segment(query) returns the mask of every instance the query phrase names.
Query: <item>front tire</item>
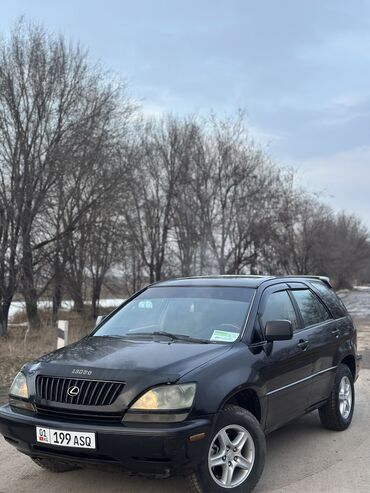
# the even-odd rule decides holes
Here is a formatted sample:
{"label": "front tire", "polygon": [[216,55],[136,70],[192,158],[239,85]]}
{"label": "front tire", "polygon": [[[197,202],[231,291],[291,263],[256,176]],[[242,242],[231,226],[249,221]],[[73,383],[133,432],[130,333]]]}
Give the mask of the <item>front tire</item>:
{"label": "front tire", "polygon": [[194,493],[249,493],[254,489],[264,469],[266,449],[265,436],[258,421],[251,413],[240,407],[233,405],[227,405],[219,414],[213,435],[209,440],[206,457],[200,465],[189,477],[190,484]]}
{"label": "front tire", "polygon": [[78,469],[80,468],[76,465],[67,463],[60,462],[53,459],[37,458],[31,458],[34,463],[38,465],[38,466],[51,472],[58,473],[66,472]]}
{"label": "front tire", "polygon": [[332,390],[329,398],[327,402],[323,407],[319,409],[319,414],[322,425],[329,430],[340,431],[344,431],[350,426],[353,416],[355,400],[355,394],[353,378],[352,374],[348,366],[341,364],[337,370]]}

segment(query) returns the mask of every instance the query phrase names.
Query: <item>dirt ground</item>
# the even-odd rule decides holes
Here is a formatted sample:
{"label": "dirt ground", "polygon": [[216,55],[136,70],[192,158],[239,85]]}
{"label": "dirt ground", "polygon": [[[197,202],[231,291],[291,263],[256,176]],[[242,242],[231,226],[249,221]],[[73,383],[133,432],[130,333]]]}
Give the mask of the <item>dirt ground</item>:
{"label": "dirt ground", "polygon": [[[358,347],[363,356],[363,369],[356,385],[356,406],[353,423],[349,429],[342,433],[332,432],[322,429],[316,411],[273,433],[267,439],[267,458],[265,470],[260,482],[256,489],[256,493],[349,493],[353,492],[366,493],[370,491],[370,470],[368,462],[370,455],[370,288],[341,293],[343,299],[358,324]],[[0,438],[0,493],[28,493],[33,490],[39,493],[103,493],[188,493],[187,485],[183,478],[174,478],[167,480],[153,480],[129,477],[121,473],[110,473],[98,470],[83,470],[57,475],[40,470],[26,457],[20,454],[12,447]],[[0,392],[0,399],[6,395]]]}

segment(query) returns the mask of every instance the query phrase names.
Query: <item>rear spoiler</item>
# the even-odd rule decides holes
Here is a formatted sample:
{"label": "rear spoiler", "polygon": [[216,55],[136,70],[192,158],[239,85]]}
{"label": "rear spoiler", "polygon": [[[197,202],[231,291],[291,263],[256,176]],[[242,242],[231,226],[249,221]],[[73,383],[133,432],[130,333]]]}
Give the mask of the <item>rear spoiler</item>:
{"label": "rear spoiler", "polygon": [[324,282],[330,287],[332,288],[333,287],[331,283],[330,278],[326,276],[313,276],[313,277],[318,279]]}
{"label": "rear spoiler", "polygon": [[311,279],[315,279],[320,280],[325,283],[331,288],[333,287],[330,281],[330,278],[326,276],[305,275],[304,275],[292,275],[288,276],[283,276],[286,278],[293,278],[300,279],[298,278]]}
{"label": "rear spoiler", "polygon": [[299,276],[302,277],[321,280],[321,281],[325,283],[331,288],[333,287],[330,281],[330,278],[326,276]]}

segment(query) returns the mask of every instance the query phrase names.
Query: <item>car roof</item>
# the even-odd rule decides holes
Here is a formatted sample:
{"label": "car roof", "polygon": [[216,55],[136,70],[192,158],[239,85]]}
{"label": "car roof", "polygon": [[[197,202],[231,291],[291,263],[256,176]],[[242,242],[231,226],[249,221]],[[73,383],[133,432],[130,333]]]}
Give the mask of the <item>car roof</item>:
{"label": "car roof", "polygon": [[202,276],[171,279],[155,283],[151,286],[157,287],[184,286],[184,287],[197,286],[220,287],[241,287],[258,288],[263,282],[277,280],[283,282],[298,282],[304,280],[320,280],[327,283],[330,287],[330,282],[328,278],[323,276],[273,276],[251,275],[219,275],[215,276]]}

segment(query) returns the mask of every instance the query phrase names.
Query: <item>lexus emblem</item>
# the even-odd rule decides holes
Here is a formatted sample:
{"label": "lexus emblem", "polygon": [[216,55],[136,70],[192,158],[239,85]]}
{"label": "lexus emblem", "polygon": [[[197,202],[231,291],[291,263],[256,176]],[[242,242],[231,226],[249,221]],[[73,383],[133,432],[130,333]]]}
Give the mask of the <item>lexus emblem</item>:
{"label": "lexus emblem", "polygon": [[80,387],[74,386],[67,388],[67,393],[69,396],[74,397],[78,395],[80,390],[79,388]]}

